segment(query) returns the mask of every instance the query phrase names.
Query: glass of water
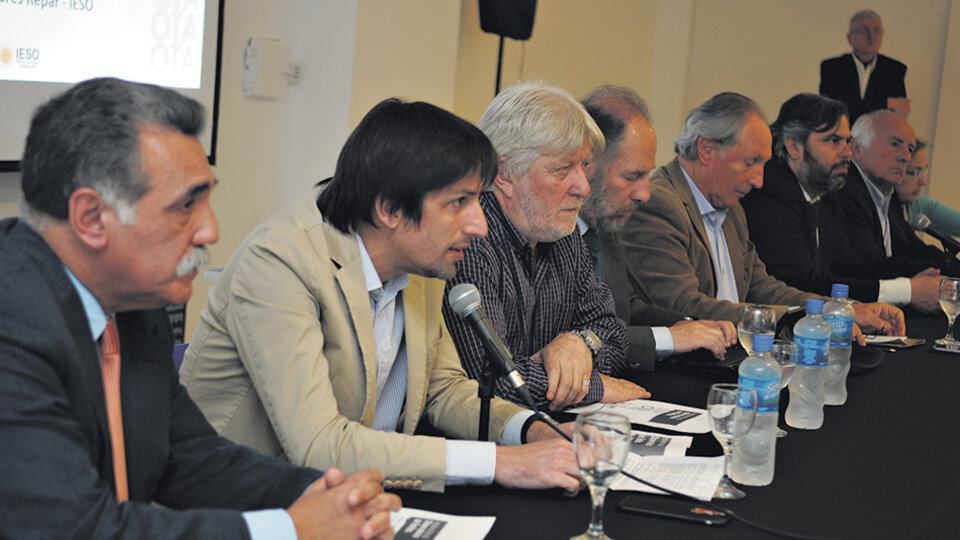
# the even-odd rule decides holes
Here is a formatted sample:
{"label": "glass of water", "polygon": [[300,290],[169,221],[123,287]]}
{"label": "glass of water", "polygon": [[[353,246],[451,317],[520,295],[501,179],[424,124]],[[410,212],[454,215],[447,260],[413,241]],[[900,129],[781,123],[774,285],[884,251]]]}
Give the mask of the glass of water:
{"label": "glass of water", "polygon": [[936,340],[935,344],[951,348],[960,348],[960,343],[954,337],[954,328],[957,317],[960,312],[960,278],[946,277],[941,279],[939,287],[939,302],[941,307],[948,319],[948,324],[946,336],[942,339]]}
{"label": "glass of water", "polygon": [[[792,377],[796,367],[797,345],[790,340],[776,339],[773,344],[771,352],[771,356],[777,361],[781,368],[782,374],[779,386],[781,390],[787,387]],[[787,432],[778,426],[776,434],[778,438],[787,437]]]}
{"label": "glass of water", "polygon": [[602,523],[602,515],[605,496],[610,484],[620,472],[628,452],[631,426],[627,418],[620,414],[599,411],[578,415],[574,431],[574,449],[581,473],[588,486],[591,495],[592,505],[591,520],[587,530],[582,534],[570,540],[585,540],[610,539],[604,533]]}
{"label": "glass of water", "polygon": [[738,336],[740,344],[749,354],[753,353],[752,342],[753,344],[753,336],[764,334],[773,336],[776,328],[776,314],[775,309],[771,306],[752,304],[746,304],[741,308],[737,326]]}

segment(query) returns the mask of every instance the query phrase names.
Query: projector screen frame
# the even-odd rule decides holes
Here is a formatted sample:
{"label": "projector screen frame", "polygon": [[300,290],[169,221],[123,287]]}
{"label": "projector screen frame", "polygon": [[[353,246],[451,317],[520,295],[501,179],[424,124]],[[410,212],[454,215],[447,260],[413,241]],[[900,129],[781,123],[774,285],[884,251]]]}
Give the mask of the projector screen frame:
{"label": "projector screen frame", "polygon": [[[211,122],[206,128],[210,133],[210,150],[207,158],[210,165],[216,165],[217,137],[218,133],[221,72],[225,0],[214,0],[218,6],[216,26],[215,46],[213,96],[210,114]],[[21,168],[21,160],[0,160],[0,172],[19,172]],[[63,91],[73,85],[62,84]],[[27,133],[23,133],[23,138],[25,141]]]}

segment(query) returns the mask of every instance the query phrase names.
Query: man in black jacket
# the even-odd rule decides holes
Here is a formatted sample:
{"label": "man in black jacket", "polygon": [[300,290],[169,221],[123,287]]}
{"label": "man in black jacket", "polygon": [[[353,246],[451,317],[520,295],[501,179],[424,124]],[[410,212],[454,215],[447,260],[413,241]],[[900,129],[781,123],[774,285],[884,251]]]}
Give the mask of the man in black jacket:
{"label": "man in black jacket", "polygon": [[902,63],[879,53],[884,32],[880,16],[872,10],[864,10],[854,14],[851,19],[847,39],[854,51],[840,56],[824,60],[821,64],[819,94],[844,102],[848,106],[851,126],[862,114],[876,110],[889,108],[897,110],[906,117],[910,111],[910,103],[907,98],[904,80],[907,67]]}
{"label": "man in black jacket", "polygon": [[783,103],[777,120],[771,125],[774,158],[765,165],[763,189],[751,191],[741,202],[746,212],[751,237],[769,272],[794,287],[829,296],[832,283],[844,283],[850,285],[850,297],[865,302],[881,301],[902,305],[910,304],[921,310],[938,309],[937,292],[939,277],[925,273],[899,281],[884,279],[875,268],[861,264],[844,231],[843,210],[837,191],[842,187],[851,168],[850,131],[843,102],[804,92]]}

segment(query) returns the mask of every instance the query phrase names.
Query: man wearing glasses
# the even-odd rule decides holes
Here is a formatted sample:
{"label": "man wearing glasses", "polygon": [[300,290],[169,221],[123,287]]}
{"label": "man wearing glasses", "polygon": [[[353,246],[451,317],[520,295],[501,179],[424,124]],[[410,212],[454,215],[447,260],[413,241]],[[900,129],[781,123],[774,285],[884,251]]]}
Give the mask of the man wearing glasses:
{"label": "man wearing glasses", "polygon": [[821,64],[819,94],[845,102],[850,112],[850,125],[854,124],[860,115],[876,110],[889,108],[896,110],[905,116],[909,115],[910,103],[906,96],[904,80],[907,67],[903,63],[878,53],[882,43],[884,30],[880,16],[873,10],[861,10],[851,17],[847,39],[853,52],[825,60]]}

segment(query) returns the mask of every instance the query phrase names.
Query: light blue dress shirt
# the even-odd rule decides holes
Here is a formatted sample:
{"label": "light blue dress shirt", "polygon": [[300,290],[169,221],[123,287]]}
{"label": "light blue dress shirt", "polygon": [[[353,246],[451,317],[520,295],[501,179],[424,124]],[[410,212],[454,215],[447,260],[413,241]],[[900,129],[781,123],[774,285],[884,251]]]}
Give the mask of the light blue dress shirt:
{"label": "light blue dress shirt", "polygon": [[711,249],[711,257],[717,284],[716,299],[725,300],[735,303],[740,303],[728,247],[722,225],[726,216],[727,209],[719,210],[713,207],[692,180],[685,170],[681,167],[685,178],[695,198],[705,226],[708,232],[708,239]]}

